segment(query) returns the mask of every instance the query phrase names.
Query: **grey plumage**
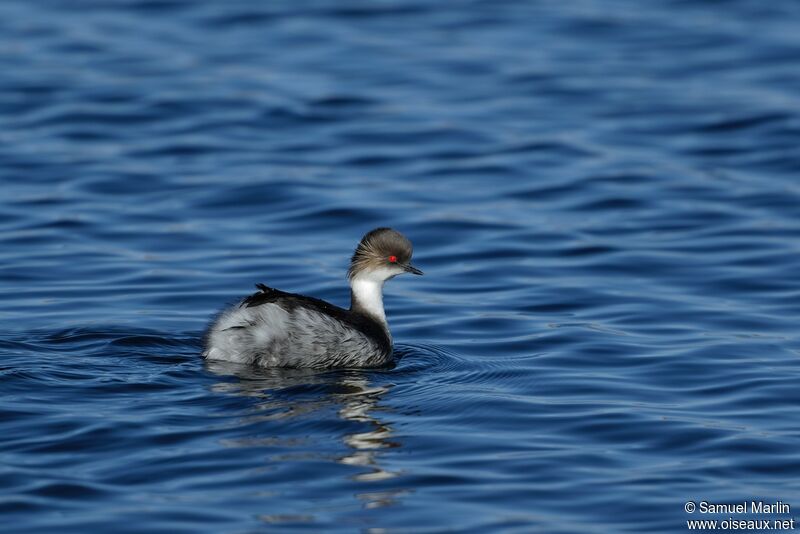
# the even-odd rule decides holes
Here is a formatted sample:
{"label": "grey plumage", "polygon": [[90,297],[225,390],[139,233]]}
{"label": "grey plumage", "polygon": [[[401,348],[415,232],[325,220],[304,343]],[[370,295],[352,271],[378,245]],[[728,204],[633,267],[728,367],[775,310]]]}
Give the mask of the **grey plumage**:
{"label": "grey plumage", "polygon": [[378,228],[369,232],[363,236],[351,259],[350,267],[348,271],[348,278],[353,279],[358,273],[368,269],[377,269],[383,267],[388,257],[394,256],[397,264],[406,265],[410,261],[413,251],[412,243],[399,232],[389,228]]}
{"label": "grey plumage", "polygon": [[392,340],[384,315],[381,292],[384,281],[404,272],[422,273],[409,264],[412,252],[411,243],[395,230],[380,228],[366,234],[353,255],[348,276],[351,283],[352,298],[351,309],[347,310],[318,299],[284,292],[259,284],[259,291],[222,313],[212,324],[206,334],[204,357],[214,360],[223,360],[269,367],[337,368],[342,367],[380,367],[392,362]]}

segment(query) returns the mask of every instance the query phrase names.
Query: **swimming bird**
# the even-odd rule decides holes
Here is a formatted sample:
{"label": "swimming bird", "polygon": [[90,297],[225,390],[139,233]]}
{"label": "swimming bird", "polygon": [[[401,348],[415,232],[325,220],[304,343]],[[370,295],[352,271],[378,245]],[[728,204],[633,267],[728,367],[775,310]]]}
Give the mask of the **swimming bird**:
{"label": "swimming bird", "polygon": [[210,360],[221,360],[267,367],[322,368],[367,368],[384,366],[392,361],[392,340],[383,305],[383,285],[387,280],[404,273],[423,275],[422,271],[411,265],[412,244],[404,235],[390,228],[377,228],[364,235],[352,256],[348,273],[351,292],[351,305],[349,310],[315,298],[286,292],[256,283],[258,291],[220,314],[212,323],[205,336],[204,357]]}

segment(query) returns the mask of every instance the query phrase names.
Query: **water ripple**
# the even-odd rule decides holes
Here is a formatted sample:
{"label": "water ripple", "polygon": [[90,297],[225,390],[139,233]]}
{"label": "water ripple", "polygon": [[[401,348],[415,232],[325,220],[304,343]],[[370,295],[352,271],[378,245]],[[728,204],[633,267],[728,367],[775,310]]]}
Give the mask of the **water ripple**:
{"label": "water ripple", "polygon": [[[0,3],[0,122],[0,271],[1,485],[0,514],[13,532],[247,532],[261,529],[331,531],[675,532],[685,525],[684,501],[733,502],[761,499],[798,504],[798,357],[800,196],[798,147],[797,4],[788,2],[662,0],[635,6],[622,2],[470,2],[448,5],[409,0],[374,3],[320,0],[309,4],[161,0],[8,2]],[[201,334],[215,310],[251,291],[255,281],[348,305],[347,260],[358,236],[375,226],[396,226],[415,242],[415,261],[427,276],[390,281],[385,300],[396,348],[396,366],[378,370],[266,370],[201,360]]]}

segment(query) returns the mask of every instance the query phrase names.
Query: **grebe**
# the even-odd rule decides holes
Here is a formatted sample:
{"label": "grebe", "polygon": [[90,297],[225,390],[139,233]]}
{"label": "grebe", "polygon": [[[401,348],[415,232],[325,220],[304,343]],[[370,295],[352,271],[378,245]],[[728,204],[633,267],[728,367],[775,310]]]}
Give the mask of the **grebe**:
{"label": "grebe", "polygon": [[222,360],[268,367],[323,368],[364,368],[384,366],[392,360],[392,341],[383,306],[382,292],[385,281],[403,273],[424,274],[410,263],[413,244],[400,233],[390,228],[377,228],[364,235],[352,256],[348,273],[351,290],[351,305],[349,311],[319,299],[285,292],[256,283],[258,291],[220,314],[207,331],[203,356],[211,360]]}

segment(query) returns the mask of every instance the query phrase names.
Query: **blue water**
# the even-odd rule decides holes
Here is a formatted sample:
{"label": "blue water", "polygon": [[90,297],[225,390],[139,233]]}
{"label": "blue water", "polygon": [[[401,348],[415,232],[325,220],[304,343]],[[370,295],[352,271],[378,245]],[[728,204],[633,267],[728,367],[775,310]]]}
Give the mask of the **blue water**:
{"label": "blue water", "polygon": [[[360,1],[4,0],[0,5],[0,509],[3,532],[376,532],[686,532],[685,501],[781,500],[800,510],[800,20],[800,4],[792,0],[669,1]],[[386,306],[399,360],[394,370],[307,372],[205,364],[199,356],[201,332],[217,309],[251,292],[256,281],[348,305],[347,261],[361,234],[376,226],[393,226],[410,236],[423,277],[399,277],[386,286]]]}

